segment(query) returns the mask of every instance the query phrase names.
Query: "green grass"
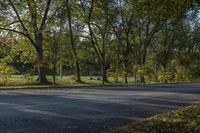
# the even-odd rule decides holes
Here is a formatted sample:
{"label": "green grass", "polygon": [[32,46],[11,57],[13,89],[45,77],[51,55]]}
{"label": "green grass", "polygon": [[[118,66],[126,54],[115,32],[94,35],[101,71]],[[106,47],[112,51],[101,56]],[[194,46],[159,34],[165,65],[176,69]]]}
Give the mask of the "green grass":
{"label": "green grass", "polygon": [[112,133],[199,133],[200,131],[200,104],[195,104],[184,108],[170,112],[159,115],[157,115],[146,120],[145,120],[128,125],[118,128],[111,132]]}
{"label": "green grass", "polygon": [[[39,87],[48,87],[52,85],[53,85],[53,80],[52,76],[47,76],[47,78],[50,83],[51,84],[45,85],[38,85],[37,78],[37,76],[34,76],[33,81],[28,81],[24,79],[23,79],[21,75],[11,75],[8,80],[8,81],[7,85],[4,85],[2,80],[0,77],[0,88],[16,88]],[[90,76],[81,76],[81,81],[82,79],[83,83],[78,83],[69,78],[71,77],[69,76],[63,76],[63,78],[60,78],[58,75],[56,78],[56,85],[59,86],[80,86],[97,85],[102,85],[102,81],[100,80],[91,80],[90,81]],[[114,85],[114,80],[113,78],[109,78],[109,83],[105,83],[105,85]],[[119,77],[119,83],[116,85],[122,84],[123,79],[122,78],[120,79]],[[129,78],[129,83],[133,83],[132,78]],[[91,77],[95,77],[96,76],[91,76]]]}
{"label": "green grass", "polygon": [[[50,83],[46,85],[39,85],[37,81],[36,82],[37,76],[34,76],[33,81],[28,81],[22,78],[22,75],[11,75],[9,79],[8,80],[8,84],[6,85],[4,85],[2,80],[0,77],[0,88],[15,88],[38,87],[48,87],[52,85],[53,85],[53,80],[52,76],[47,76],[47,78]],[[90,77],[97,77],[95,76],[81,76],[81,81],[82,79],[83,83],[78,83],[74,81],[70,78],[72,76],[63,76],[63,78],[60,78],[58,75],[56,78],[56,85],[59,86],[81,86],[102,85],[102,81],[100,80],[90,80]],[[115,83],[114,80],[114,78],[109,78],[109,83],[105,83],[105,85],[120,85],[124,84],[123,81],[124,80],[123,78],[119,78],[119,83]],[[135,84],[132,77],[128,77],[128,83],[131,84]],[[186,82],[179,82],[182,83],[188,83]],[[155,84],[153,83],[147,83],[150,84]],[[190,83],[192,82],[187,82]],[[157,84],[159,83],[154,83]]]}

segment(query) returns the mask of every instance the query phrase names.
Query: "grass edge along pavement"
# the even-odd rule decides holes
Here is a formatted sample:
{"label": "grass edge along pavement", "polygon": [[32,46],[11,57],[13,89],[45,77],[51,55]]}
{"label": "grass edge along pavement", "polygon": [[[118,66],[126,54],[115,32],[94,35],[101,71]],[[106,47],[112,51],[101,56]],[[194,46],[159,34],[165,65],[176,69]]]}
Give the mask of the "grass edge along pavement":
{"label": "grass edge along pavement", "polygon": [[191,105],[177,110],[161,114],[157,115],[154,116],[147,119],[132,123],[118,128],[110,132],[113,133],[200,133],[200,103],[196,103],[196,104]]}
{"label": "grass edge along pavement", "polygon": [[[147,84],[149,83],[141,84],[120,84],[122,83],[117,84],[111,83],[107,83],[103,85],[104,84],[90,84],[86,83],[80,84],[55,84],[57,85],[49,84],[42,84],[44,85],[38,84],[30,84],[14,85],[0,85],[0,90],[8,90],[25,89],[67,89],[78,88],[76,89],[84,88],[88,88],[86,89],[93,88],[100,88],[102,89],[110,87],[118,87],[116,89],[119,87],[133,88],[136,87],[151,86],[152,85],[156,86],[173,85],[185,85],[190,84],[192,83],[190,82],[182,82],[180,83],[169,83],[165,84],[161,83],[155,83]],[[195,82],[191,84],[193,84],[200,84],[199,82]]]}
{"label": "grass edge along pavement", "polygon": [[73,89],[78,88],[76,89],[85,88],[89,89],[92,88],[101,88],[101,89],[109,87],[132,87],[135,85],[133,84],[126,85],[122,84],[104,84],[106,85],[98,84],[76,84],[72,85],[74,84],[70,85],[41,85],[37,84],[39,85],[12,85],[4,86],[0,86],[0,90],[10,90],[25,89],[70,89],[75,88]]}

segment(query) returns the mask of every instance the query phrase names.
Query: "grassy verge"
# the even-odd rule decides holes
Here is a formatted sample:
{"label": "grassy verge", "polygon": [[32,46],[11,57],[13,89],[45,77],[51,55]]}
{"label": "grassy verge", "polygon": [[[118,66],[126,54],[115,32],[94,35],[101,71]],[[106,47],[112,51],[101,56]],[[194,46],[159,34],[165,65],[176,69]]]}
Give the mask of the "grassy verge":
{"label": "grassy verge", "polygon": [[[40,85],[37,81],[37,76],[34,76],[32,81],[28,81],[22,78],[22,75],[11,75],[8,79],[8,81],[6,85],[2,83],[4,82],[2,80],[0,77],[0,88],[44,88],[55,87],[55,85],[53,85],[53,81],[52,76],[47,76],[49,83],[45,85]],[[71,86],[77,87],[78,86],[102,86],[102,82],[101,80],[97,80],[93,79],[91,81],[90,77],[97,77],[95,76],[81,76],[81,81],[82,79],[83,83],[78,83],[73,80],[70,77],[72,76],[63,76],[62,78],[58,76],[56,76],[56,87]],[[123,78],[119,78],[119,82],[117,83],[114,82],[114,78],[109,78],[109,82],[104,84],[107,85],[125,85],[123,82]],[[132,77],[129,77],[128,79],[129,85],[131,85],[135,84],[135,83]],[[179,82],[175,84],[190,83],[200,83],[198,82]],[[163,84],[161,83],[145,83],[148,84]]]}
{"label": "grassy verge", "polygon": [[167,113],[166,113],[152,117],[146,120],[130,124],[131,125],[123,126],[111,132],[114,133],[199,133],[200,131],[200,104],[195,104],[181,109]]}
{"label": "grassy verge", "polygon": [[[28,81],[22,78],[22,75],[11,75],[8,79],[8,81],[6,85],[4,85],[2,79],[0,79],[0,88],[19,88],[36,87],[48,87],[53,85],[53,81],[52,76],[47,76],[47,78],[49,82],[49,84],[45,85],[39,85],[37,81],[37,76],[34,76],[32,81]],[[70,80],[70,76],[63,76],[63,78],[60,78],[58,75],[56,78],[56,86],[91,86],[95,85],[100,86],[102,85],[102,81],[100,80],[90,79],[90,76],[82,76],[81,79],[84,82],[82,83],[78,83],[71,79]],[[109,80],[110,81],[109,83],[105,83],[105,85],[114,85],[113,80],[111,77]],[[116,83],[114,84],[119,85],[124,84],[121,82],[117,84]],[[131,83],[131,78],[129,78],[129,82]],[[96,76],[91,76],[94,77]]]}

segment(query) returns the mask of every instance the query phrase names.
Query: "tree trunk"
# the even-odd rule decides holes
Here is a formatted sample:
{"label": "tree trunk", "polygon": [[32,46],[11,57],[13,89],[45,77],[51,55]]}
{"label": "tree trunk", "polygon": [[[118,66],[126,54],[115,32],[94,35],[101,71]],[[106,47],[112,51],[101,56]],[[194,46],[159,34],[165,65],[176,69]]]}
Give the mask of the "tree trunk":
{"label": "tree trunk", "polygon": [[121,32],[120,31],[118,36],[117,34],[118,42],[118,44],[116,50],[117,55],[116,64],[116,83],[120,82],[119,81],[119,69],[120,65],[119,67],[120,63],[120,56],[122,44]]}
{"label": "tree trunk", "polygon": [[[128,63],[127,59],[125,59],[124,64],[124,69],[126,70],[124,76],[124,83],[127,84],[128,84],[128,74],[127,76]],[[126,56],[125,58],[127,58]]]}
{"label": "tree trunk", "polygon": [[106,67],[105,63],[101,63],[102,75],[102,83],[104,86],[105,82],[108,82],[107,78]]}
{"label": "tree trunk", "polygon": [[42,84],[47,83],[48,82],[46,76],[46,68],[42,67],[44,66],[39,66],[38,69],[38,75],[39,83]]}
{"label": "tree trunk", "polygon": [[[141,63],[142,67],[144,65],[146,61],[147,51],[148,46],[150,42],[150,39],[147,37],[145,40],[143,45],[144,45],[142,54]],[[142,74],[142,76],[140,76],[140,83],[145,83],[145,78]]]}
{"label": "tree trunk", "polygon": [[145,77],[144,76],[140,76],[140,83],[145,83]]}
{"label": "tree trunk", "polygon": [[[142,54],[141,65],[143,66],[145,64],[146,60],[146,56],[147,48],[146,43],[144,43],[144,49]],[[140,77],[140,83],[145,83],[145,78],[142,74]]]}
{"label": "tree trunk", "polygon": [[39,83],[42,84],[46,83],[48,82],[46,76],[46,69],[44,63],[43,51],[42,40],[42,33],[38,33],[36,37],[37,55],[38,53],[38,64],[39,62],[38,67],[38,75]]}
{"label": "tree trunk", "polygon": [[56,64],[54,62],[53,73],[53,83],[55,86],[56,82]]}
{"label": "tree trunk", "polygon": [[115,82],[118,83],[119,81],[119,66],[117,62],[116,71]]}
{"label": "tree trunk", "polygon": [[76,50],[76,46],[74,40],[74,36],[72,27],[72,23],[71,16],[72,18],[71,14],[72,16],[71,12],[71,8],[69,2],[69,0],[65,1],[67,2],[66,4],[67,8],[67,12],[68,20],[69,28],[70,36],[71,46],[74,58],[75,58],[75,62],[76,76],[76,82],[82,82],[80,76],[80,67],[78,59],[78,55]]}
{"label": "tree trunk", "polygon": [[135,70],[134,75],[134,77],[135,81],[134,81],[136,85],[137,81],[137,72]]}
{"label": "tree trunk", "polygon": [[128,79],[127,74],[125,74],[124,79],[124,83],[127,84],[128,84]]}
{"label": "tree trunk", "polygon": [[63,76],[63,72],[62,74],[63,69],[62,62],[60,65],[60,77],[62,80]]}
{"label": "tree trunk", "polygon": [[[146,52],[147,48],[145,43],[144,45],[144,50],[142,56],[141,63],[142,67],[145,63],[146,61],[146,54],[147,50]],[[140,77],[140,83],[145,83],[145,78],[142,74]]]}
{"label": "tree trunk", "polygon": [[80,76],[80,67],[79,62],[80,61],[76,60],[76,82],[82,82]]}
{"label": "tree trunk", "polygon": [[128,57],[130,53],[130,48],[129,35],[129,31],[127,31],[126,34],[126,50],[124,54],[124,68],[126,71],[125,72],[124,79],[124,83],[127,84],[128,84],[127,71],[128,73],[128,59],[129,61]]}

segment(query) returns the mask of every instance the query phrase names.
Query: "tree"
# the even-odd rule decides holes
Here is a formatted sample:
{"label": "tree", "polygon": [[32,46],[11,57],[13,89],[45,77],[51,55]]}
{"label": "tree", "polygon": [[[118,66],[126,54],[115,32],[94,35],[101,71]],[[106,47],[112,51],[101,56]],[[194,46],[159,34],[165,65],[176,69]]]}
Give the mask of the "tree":
{"label": "tree", "polygon": [[66,54],[67,50],[66,45],[66,38],[65,34],[63,34],[61,27],[60,29],[55,31],[51,31],[50,33],[46,34],[45,33],[45,38],[47,38],[44,45],[45,45],[45,56],[48,63],[49,68],[52,72],[53,80],[53,84],[56,84],[56,78],[58,66],[59,66],[63,65],[64,59],[65,57],[66,59]]}
{"label": "tree", "polygon": [[28,0],[23,2],[18,0],[12,1],[14,0],[9,0],[5,2],[1,1],[1,6],[3,2],[4,8],[4,10],[3,11],[7,13],[3,15],[2,16],[3,20],[0,24],[0,29],[4,31],[17,33],[28,39],[30,42],[34,47],[37,53],[37,61],[39,65],[38,66],[38,78],[40,83],[44,83],[47,82],[46,76],[46,72],[44,64],[44,53],[43,46],[44,40],[43,35],[45,31],[48,22],[48,18],[49,20],[51,15],[52,17],[56,11],[50,10],[52,4],[52,0],[48,0],[45,2]]}
{"label": "tree", "polygon": [[71,6],[69,0],[66,0],[67,15],[69,28],[69,32],[70,36],[71,46],[73,53],[73,54],[75,61],[76,77],[76,82],[82,82],[80,76],[80,65],[77,52],[76,49],[75,40],[73,31],[72,26],[72,21]]}

